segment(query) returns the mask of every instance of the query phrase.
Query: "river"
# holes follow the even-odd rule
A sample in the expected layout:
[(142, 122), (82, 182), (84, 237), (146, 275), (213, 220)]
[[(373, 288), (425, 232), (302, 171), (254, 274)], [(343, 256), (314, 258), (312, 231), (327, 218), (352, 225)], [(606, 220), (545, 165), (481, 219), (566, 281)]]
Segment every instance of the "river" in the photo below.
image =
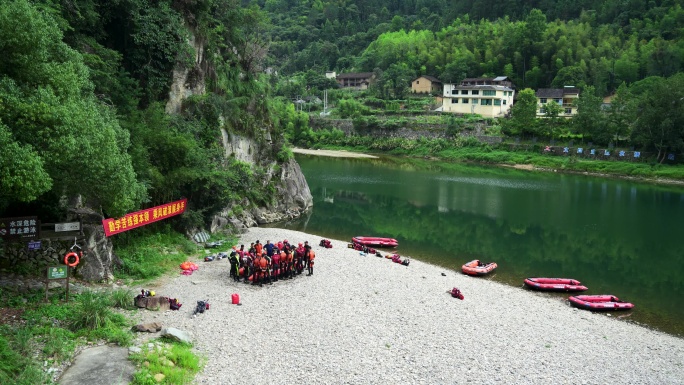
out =
[[(562, 277), (578, 279), (590, 289), (583, 294), (611, 294), (636, 305), (633, 311), (606, 314), (684, 338), (684, 187), (652, 185), (631, 181), (555, 173), (532, 172), (505, 168), (477, 166), (400, 158), (360, 159), (344, 159), (298, 155), (297, 159), (314, 196), (314, 207), (310, 214), (295, 221), (274, 225), (337, 239), (349, 240), (356, 235), (390, 237), (399, 240), (398, 254), (459, 271), (462, 264), (473, 259), (498, 262), (499, 268), (488, 279), (520, 287), (525, 277)], [(566, 300), (567, 293), (541, 294)]]

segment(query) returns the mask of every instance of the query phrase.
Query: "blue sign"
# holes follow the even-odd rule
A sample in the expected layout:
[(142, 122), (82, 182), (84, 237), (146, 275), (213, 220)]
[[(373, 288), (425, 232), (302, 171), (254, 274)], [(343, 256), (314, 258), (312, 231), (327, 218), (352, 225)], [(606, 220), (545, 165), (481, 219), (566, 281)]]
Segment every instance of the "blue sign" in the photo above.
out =
[(41, 246), (41, 241), (29, 241), (28, 244), (28, 250), (40, 250)]

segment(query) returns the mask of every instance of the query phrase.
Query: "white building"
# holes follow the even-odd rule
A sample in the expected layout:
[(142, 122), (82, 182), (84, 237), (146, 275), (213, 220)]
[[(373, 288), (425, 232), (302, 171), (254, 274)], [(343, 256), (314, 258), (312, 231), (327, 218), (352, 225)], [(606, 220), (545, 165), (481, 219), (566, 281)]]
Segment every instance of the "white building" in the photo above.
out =
[(503, 117), (509, 112), (513, 102), (515, 92), (510, 81), (507, 77), (502, 76), (495, 78), (487, 78), (465, 79), (459, 84), (444, 84), (442, 107), (442, 112), (447, 112), (461, 114), (478, 114), (484, 117)]

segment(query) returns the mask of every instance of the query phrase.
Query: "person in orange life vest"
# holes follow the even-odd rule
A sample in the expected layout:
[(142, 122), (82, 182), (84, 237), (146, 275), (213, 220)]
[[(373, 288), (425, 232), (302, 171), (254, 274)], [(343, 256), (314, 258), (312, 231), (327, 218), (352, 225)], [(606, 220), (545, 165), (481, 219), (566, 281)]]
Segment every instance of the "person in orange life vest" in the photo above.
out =
[(253, 266), (252, 285), (254, 285), (258, 284), (262, 287), (261, 277), (262, 279), (262, 273), (261, 268), (262, 258), (259, 254), (253, 261)]
[(309, 270), (308, 276), (309, 276), (313, 275), (314, 261), (315, 257), (315, 252), (312, 250), (310, 250), (308, 254), (308, 272)]
[(290, 247), (285, 247), (285, 249), (284, 249), (287, 261), (287, 269), (286, 273), (288, 278), (290, 278), (290, 279), (294, 277), (293, 270), (293, 265), (294, 257), (289, 248)]
[(254, 246), (257, 254), (261, 255), (263, 250), (263, 245), (259, 242), (261, 241), (257, 240)]
[(286, 279), (287, 260), (285, 252), (281, 249), (279, 252), (277, 248), (274, 251), (274, 256), (277, 254), (279, 257), (279, 261), (280, 271), (279, 278), (282, 279)]
[(272, 262), (272, 257), (267, 256), (265, 252), (262, 254), (262, 258), (266, 261), (266, 265), (265, 278), (268, 284), (272, 284), (273, 277)]

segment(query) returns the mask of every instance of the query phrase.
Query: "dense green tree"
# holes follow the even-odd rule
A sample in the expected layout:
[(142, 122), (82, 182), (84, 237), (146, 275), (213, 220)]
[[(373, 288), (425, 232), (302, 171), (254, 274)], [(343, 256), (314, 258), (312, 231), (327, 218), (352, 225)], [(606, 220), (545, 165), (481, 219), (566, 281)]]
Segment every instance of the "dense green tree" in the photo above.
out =
[(593, 141), (600, 144), (607, 145), (612, 140), (613, 136), (606, 130), (605, 119), (605, 115), (601, 108), (602, 103), (602, 99), (596, 95), (593, 87), (589, 86), (582, 92), (576, 102), (577, 106), (577, 114), (573, 117), (572, 122), (573, 128), (577, 133), (589, 135)]
[(502, 126), (502, 130), (507, 134), (513, 136), (524, 136), (538, 134), (539, 122), (536, 117), (537, 109), (537, 100), (534, 90), (528, 88), (523, 90), (518, 93), (516, 102), (511, 108), (511, 118), (503, 121)]
[(614, 139), (617, 146), (621, 140), (629, 138), (632, 132), (633, 124), (637, 117), (635, 101), (625, 83), (619, 86), (606, 111), (606, 130)]
[(684, 73), (680, 73), (669, 78), (659, 78), (645, 79), (644, 84), (634, 87), (639, 90), (636, 102), (637, 116), (632, 133), (632, 140), (645, 148), (651, 148), (657, 152), (656, 160), (662, 163), (670, 153), (676, 153), (681, 155), (684, 150)]
[[(128, 132), (121, 128), (111, 108), (102, 105), (93, 95), (93, 86), (88, 78), (89, 72), (80, 55), (62, 42), (62, 34), (54, 20), (40, 11), (26, 0), (11, 0), (0, 5), (0, 44), (3, 54), (0, 58), (0, 119), (3, 123), (2, 140), (16, 154), (15, 158), (0, 162), (3, 167), (14, 167), (10, 170), (2, 169), (0, 175), (10, 175), (11, 197), (20, 200), (31, 200), (50, 187), (59, 195), (71, 196), (80, 194), (94, 205), (100, 205), (110, 215), (121, 214), (134, 207), (145, 198), (145, 190), (137, 180), (127, 150), (130, 145)], [(42, 178), (42, 182), (35, 181), (36, 176)], [(25, 174), (28, 170), (36, 174)], [(19, 198), (18, 193), (27, 194)]]

